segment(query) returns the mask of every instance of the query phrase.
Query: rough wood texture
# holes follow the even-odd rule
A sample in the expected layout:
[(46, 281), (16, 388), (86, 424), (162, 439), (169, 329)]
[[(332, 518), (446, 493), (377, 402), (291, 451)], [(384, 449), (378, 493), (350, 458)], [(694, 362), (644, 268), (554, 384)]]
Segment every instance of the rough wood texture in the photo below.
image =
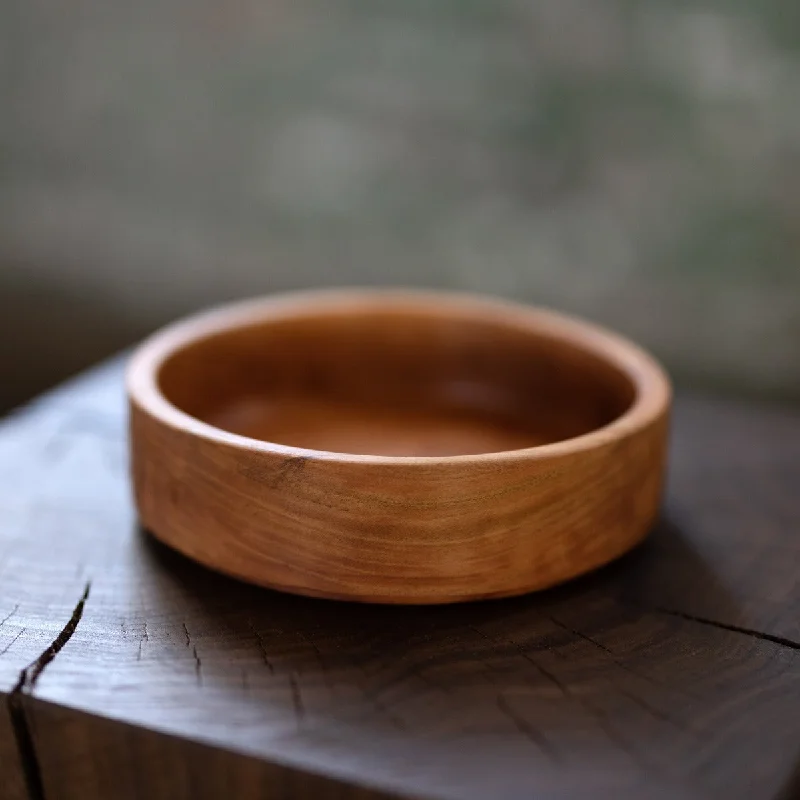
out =
[(353, 291), (303, 293), (239, 304), (185, 321), (157, 335), (135, 355), (129, 374), (136, 501), (144, 524), (165, 543), (206, 565), (255, 583), (308, 595), (391, 603), (436, 603), (515, 595), (548, 587), (609, 562), (642, 540), (657, 514), (663, 484), (670, 391), (666, 376), (654, 360), (631, 343), (587, 323), (522, 305), (446, 293)]
[(28, 793), (26, 789), (25, 780), (19, 755), (17, 742), (9, 708), (6, 703), (1, 703), (0, 708), (0, 797), (4, 800), (26, 800)]
[(117, 365), (91, 375), (8, 420), (0, 429), (0, 684), (6, 703), (0, 718), (0, 755), (28, 741), (16, 763), (3, 760), (1, 797), (10, 796), (6, 781), (23, 762), (33, 800), (144, 798), (422, 797), (459, 800), (582, 798), (796, 798), (800, 730), (800, 414), (685, 396), (677, 402), (670, 487), (665, 518), (644, 545), (612, 566), (559, 589), (519, 599), (433, 608), (362, 606), (282, 595), (222, 578), (167, 550), (137, 529), (129, 492), (121, 370)]

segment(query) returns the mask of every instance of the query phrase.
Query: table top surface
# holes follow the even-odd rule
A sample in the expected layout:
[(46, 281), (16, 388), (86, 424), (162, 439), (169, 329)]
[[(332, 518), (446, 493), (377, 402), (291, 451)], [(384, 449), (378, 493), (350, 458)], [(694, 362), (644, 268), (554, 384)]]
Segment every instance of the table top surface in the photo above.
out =
[(381, 607), (305, 599), (251, 587), (209, 572), (159, 545), (138, 527), (129, 489), (122, 365), (118, 360), (46, 396), (0, 423), (0, 693), (0, 756), (10, 797), (274, 797), (573, 798), (792, 797), (800, 788), (800, 414), (795, 411), (678, 393), (673, 427), (670, 479), (663, 517), (646, 544), (610, 567), (560, 588), (519, 599), (442, 607)]

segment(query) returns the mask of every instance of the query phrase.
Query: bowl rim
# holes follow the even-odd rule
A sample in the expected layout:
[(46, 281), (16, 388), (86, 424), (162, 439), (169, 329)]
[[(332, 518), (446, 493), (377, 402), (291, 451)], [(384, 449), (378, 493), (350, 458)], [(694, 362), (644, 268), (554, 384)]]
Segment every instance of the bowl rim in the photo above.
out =
[[(294, 291), (224, 304), (171, 323), (145, 339), (134, 352), (127, 367), (125, 381), (129, 401), (165, 425), (215, 443), (246, 451), (319, 461), (378, 466), (435, 466), (539, 460), (589, 451), (627, 437), (657, 421), (668, 411), (672, 396), (672, 385), (664, 368), (650, 353), (626, 338), (599, 325), (562, 312), (487, 295), (453, 291), (394, 288), (349, 288)], [(531, 334), (560, 339), (592, 353), (624, 373), (634, 386), (634, 398), (628, 409), (609, 423), (574, 437), (532, 447), (484, 453), (447, 456), (389, 456), (347, 453), (296, 447), (235, 434), (194, 417), (176, 406), (161, 391), (157, 377), (163, 364), (182, 348), (226, 331), (298, 315), (324, 311), (357, 312), (379, 307), (430, 312), (455, 318), (490, 321), (517, 326)]]

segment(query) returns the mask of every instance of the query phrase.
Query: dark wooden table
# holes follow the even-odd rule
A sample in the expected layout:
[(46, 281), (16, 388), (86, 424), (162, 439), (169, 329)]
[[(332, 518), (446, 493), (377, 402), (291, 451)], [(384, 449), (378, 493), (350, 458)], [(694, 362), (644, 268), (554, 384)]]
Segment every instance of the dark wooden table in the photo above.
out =
[(448, 607), (402, 608), (359, 606), (280, 595), (219, 577), (168, 551), (138, 529), (129, 494), (121, 365), (117, 362), (74, 382), (7, 419), (0, 431), (0, 798), (144, 798), (475, 798), (791, 798), (800, 791), (800, 413), (687, 395), (679, 398), (675, 417), (670, 488), (663, 519), (646, 545), (613, 566), (558, 590), (516, 600)]

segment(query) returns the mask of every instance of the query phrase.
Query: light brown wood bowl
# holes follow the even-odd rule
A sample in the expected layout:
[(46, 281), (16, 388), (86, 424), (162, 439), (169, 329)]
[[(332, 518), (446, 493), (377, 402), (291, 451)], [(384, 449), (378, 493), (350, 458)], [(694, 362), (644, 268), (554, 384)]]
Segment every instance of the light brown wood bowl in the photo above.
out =
[(304, 293), (238, 304), (192, 318), (155, 335), (134, 355), (128, 374), (135, 497), (142, 523), (160, 540), (203, 564), (248, 581), (299, 594), (385, 603), (439, 603), (515, 595), (548, 587), (612, 561), (644, 538), (658, 512), (665, 465), (671, 387), (662, 367), (638, 347), (598, 327), (554, 313), (496, 300), (432, 292), (350, 290)]

